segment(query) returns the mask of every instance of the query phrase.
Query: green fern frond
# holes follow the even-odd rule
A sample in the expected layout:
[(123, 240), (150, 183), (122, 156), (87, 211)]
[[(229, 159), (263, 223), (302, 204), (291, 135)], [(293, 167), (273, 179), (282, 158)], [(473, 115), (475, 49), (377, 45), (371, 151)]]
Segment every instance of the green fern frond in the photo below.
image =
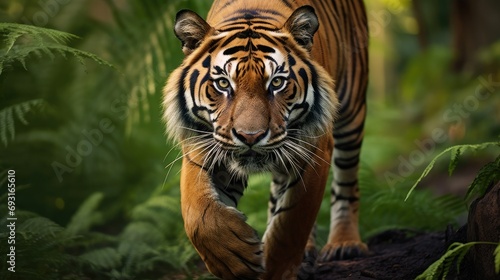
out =
[(446, 275), (448, 272), (456, 257), (462, 253), (463, 251), (467, 252), (471, 247), (478, 243), (470, 243), (464, 244), (456, 242), (456, 243), (451, 244), (446, 253), (439, 259), (426, 269), (423, 273), (419, 275), (416, 279), (417, 280), (425, 279), (426, 280), (445, 279)]
[(107, 248), (102, 248), (93, 250), (85, 253), (79, 256), (79, 260), (80, 259), (88, 263), (95, 269), (102, 270), (100, 269), (108, 270), (117, 269), (121, 267), (122, 263), (122, 257), (115, 248), (105, 247)]
[(122, 269), (122, 273), (129, 275), (136, 275), (140, 272), (142, 272), (138, 270), (142, 263), (146, 262), (150, 259), (155, 257), (159, 255), (159, 251), (155, 249), (143, 242), (138, 240), (130, 240), (122, 242), (118, 248), (119, 253), (125, 256)]
[[(74, 274), (78, 274), (77, 270), (78, 262), (74, 256), (67, 254), (64, 250), (71, 240), (63, 235), (65, 229), (49, 219), (42, 217), (30, 212), (19, 209), (16, 212), (17, 221), (16, 224), (16, 259), (23, 260), (16, 263), (16, 275), (15, 279), (55, 279), (67, 273)], [(7, 232), (0, 232), (0, 242), (7, 245)], [(5, 262), (6, 255), (0, 256), (0, 261)], [(5, 279), (14, 279), (12, 278), (4, 278), (1, 271), (0, 278)], [(3, 246), (0, 250), (1, 251), (8, 246)], [(75, 269), (68, 269), (72, 267)]]
[(416, 280), (429, 280), (446, 279), (451, 267), (454, 262), (457, 262), (457, 272), (459, 272), (458, 268), (463, 260), (465, 256), (471, 247), (475, 245), (498, 245), (494, 253), (496, 254), (500, 247), (500, 244), (491, 242), (476, 242), (462, 243), (456, 242), (451, 244), (445, 254), (431, 265), (421, 274), (417, 276)]
[(22, 24), (12, 23), (0, 23), (0, 34), (3, 34), (7, 53), (11, 49), (19, 38), (23, 36), (27, 36), (39, 44), (41, 44), (47, 40), (47, 38), (51, 40), (60, 44), (66, 43), (72, 39), (79, 38), (78, 36), (64, 32), (56, 30), (35, 26)]
[(76, 213), (72, 217), (69, 223), (66, 228), (66, 232), (69, 236), (73, 236), (87, 232), (92, 226), (102, 221), (102, 214), (95, 211), (104, 197), (102, 193), (98, 192), (93, 194), (84, 201), (80, 206)]
[(162, 248), (162, 255), (163, 261), (167, 262), (173, 268), (177, 270), (186, 269), (188, 264), (191, 260), (197, 256), (197, 254), (189, 240), (183, 236), (184, 238), (175, 245), (169, 246)]
[(164, 242), (164, 233), (157, 228), (153, 225), (147, 222), (132, 222), (126, 227), (124, 231), (121, 235), (121, 240), (128, 241), (132, 243), (137, 242), (141, 242), (149, 246), (153, 247)]
[(64, 228), (52, 221), (44, 217), (34, 217), (27, 220), (20, 224), (16, 230), (19, 233), (27, 238), (29, 234), (34, 234), (35, 232), (38, 236), (54, 238), (55, 237), (64, 230)]
[(500, 154), (495, 161), (489, 163), (482, 167), (469, 187), (466, 196), (466, 200), (470, 200), (475, 197), (483, 195), (491, 184), (500, 181)]
[(448, 170), (449, 175), (450, 177), (458, 164), (459, 160), (459, 159), (462, 153), (463, 146), (459, 146), (452, 150), (451, 151), (451, 157)]
[(457, 163), (457, 162), (463, 151), (467, 150), (471, 150), (476, 151), (485, 149), (494, 146), (500, 146), (500, 141), (496, 142), (488, 142), (479, 144), (471, 145), (458, 145), (450, 147), (446, 149), (431, 160), (431, 161), (411, 188), (406, 196), (405, 201), (409, 198), (413, 191), (423, 178), (427, 176), (434, 166), (437, 160), (443, 155), (451, 151), (452, 151), (452, 159), (450, 163), (449, 171), (453, 171)]
[(32, 111), (35, 108), (45, 103), (42, 99), (33, 99), (6, 107), (0, 110), (0, 139), (6, 147), (10, 141), (14, 140), (15, 136), (15, 119), (17, 119), (22, 123), (27, 126), (28, 122), (25, 117), (27, 113)]
[(110, 63), (91, 53), (69, 47), (65, 45), (69, 40), (79, 38), (72, 34), (56, 30), (22, 24), (10, 23), (0, 23), (0, 34), (2, 35), (5, 46), (0, 49), (0, 76), (5, 67), (15, 62), (20, 62), (26, 70), (26, 58), (31, 55), (35, 55), (39, 57), (43, 55), (47, 55), (51, 58), (58, 54), (64, 57), (68, 54), (72, 55), (78, 59), (84, 65), (84, 59), (90, 59), (102, 65), (113, 67)]

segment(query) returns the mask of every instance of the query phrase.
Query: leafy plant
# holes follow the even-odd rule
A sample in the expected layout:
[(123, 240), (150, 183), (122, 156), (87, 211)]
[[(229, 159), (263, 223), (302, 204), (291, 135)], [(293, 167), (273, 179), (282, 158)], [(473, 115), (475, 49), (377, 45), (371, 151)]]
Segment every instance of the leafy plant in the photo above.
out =
[[(451, 151), (451, 159), (448, 170), (450, 174), (453, 172), (457, 165), (459, 159), (463, 152), (467, 150), (471, 150), (476, 151), (485, 149), (494, 146), (500, 146), (500, 141), (498, 142), (489, 142), (480, 144), (472, 145), (457, 145), (446, 149), (435, 157), (428, 165), (417, 180), (413, 185), (410, 190), (407, 194), (405, 200), (407, 200), (410, 196), (416, 187), (425, 176), (427, 176), (434, 166), (437, 160), (443, 155)], [(494, 163), (483, 168), (469, 188), (467, 197), (469, 198), (471, 194), (484, 192), (485, 188), (483, 184), (479, 184), (489, 180), (498, 180), (500, 176), (500, 172), (494, 172), (500, 170), (499, 161), (500, 156), (498, 156)], [(476, 189), (481, 187), (481, 190)]]
[(44, 104), (43, 99), (33, 99), (29, 100), (0, 109), (0, 139), (5, 146), (7, 146), (8, 142), (14, 140), (15, 136), (15, 118), (25, 125), (29, 124), (25, 117), (27, 113)]
[(44, 54), (52, 58), (57, 54), (64, 56), (68, 54), (72, 55), (78, 59), (84, 65), (84, 59), (88, 58), (98, 63), (112, 67), (112, 65), (95, 54), (67, 46), (68, 41), (78, 38), (78, 36), (60, 31), (46, 28), (16, 23), (0, 23), (0, 34), (3, 35), (3, 42), (4, 46), (0, 49), (0, 75), (7, 66), (11, 66), (15, 62), (19, 62), (26, 70), (26, 58), (31, 55), (40, 57)]
[[(12, 67), (14, 63), (19, 63), (27, 70), (26, 59), (30, 56), (35, 56), (40, 57), (44, 55), (48, 56), (53, 59), (56, 54), (66, 57), (67, 54), (74, 56), (83, 64), (86, 58), (90, 59), (98, 63), (112, 67), (112, 65), (94, 54), (67, 46), (69, 40), (78, 38), (77, 36), (56, 30), (22, 24), (12, 23), (0, 23), (0, 35), (3, 41), (3, 45), (0, 49), (0, 76), (6, 68)], [(15, 118), (25, 125), (27, 125), (26, 114), (44, 103), (43, 99), (38, 98), (20, 102), (0, 109), (0, 139), (5, 146), (15, 138)]]
[(456, 264), (456, 270), (458, 275), (460, 272), (460, 265), (471, 247), (477, 245), (495, 245), (497, 246), (494, 252), (494, 260), (495, 270), (497, 274), (500, 272), (500, 243), (488, 242), (470, 242), (465, 244), (457, 242), (450, 245), (450, 246), (444, 255), (430, 266), (421, 274), (415, 280), (425, 280), (446, 279), (454, 263)]
[[(446, 279), (453, 263), (456, 263), (456, 268), (459, 273), (460, 266), (470, 248), (475, 245), (484, 244), (497, 246), (494, 252), (494, 260), (495, 270), (498, 275), (500, 268), (500, 243), (490, 242), (470, 242), (466, 243), (453, 243), (442, 257), (435, 262), (425, 271), (416, 278), (429, 280), (438, 279)], [(407, 194), (405, 200), (408, 199), (419, 182), (430, 172), (438, 158), (451, 151), (451, 158), (448, 170), (451, 176), (456, 167), (460, 158), (464, 151), (469, 150), (477, 151), (492, 147), (500, 147), (500, 142), (488, 142), (475, 145), (458, 145), (446, 149), (435, 157), (428, 165)], [(474, 180), (469, 187), (467, 192), (466, 201), (475, 197), (484, 195), (488, 187), (492, 183), (497, 183), (500, 179), (500, 154), (496, 160), (485, 165), (479, 172)]]
[[(78, 259), (63, 250), (72, 241), (73, 237), (67, 236), (64, 231), (63, 227), (48, 219), (27, 211), (16, 210), (16, 215), (17, 221), (16, 225), (15, 247), (15, 273), (11, 273), (4, 268), (0, 273), (0, 278), (5, 279), (51, 279), (58, 278), (63, 275), (70, 277), (74, 277), (78, 276), (78, 269), (69, 269), (71, 266), (77, 268), (80, 264)], [(5, 265), (9, 259), (8, 252), (11, 246), (1, 246), (1, 260)], [(9, 232), (0, 232), (0, 239), (1, 244), (8, 244)], [(1, 218), (3, 225), (6, 220), (7, 215)], [(2, 209), (6, 209), (7, 205), (1, 204)]]

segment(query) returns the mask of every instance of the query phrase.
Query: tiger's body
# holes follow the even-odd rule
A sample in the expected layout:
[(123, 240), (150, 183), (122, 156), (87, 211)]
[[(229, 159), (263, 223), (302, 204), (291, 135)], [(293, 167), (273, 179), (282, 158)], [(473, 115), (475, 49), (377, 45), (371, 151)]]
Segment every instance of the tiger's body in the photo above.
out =
[[(210, 271), (222, 279), (293, 279), (305, 254), (314, 255), (314, 239), (311, 233), (321, 202), (330, 167), (335, 175), (332, 187), (330, 236), (319, 256), (320, 262), (362, 255), (368, 250), (360, 238), (358, 228), (358, 212), (359, 194), (357, 172), (366, 111), (365, 96), (368, 78), (367, 31), (366, 13), (362, 0), (294, 0), (215, 0), (206, 21), (193, 12), (184, 10), (177, 14), (175, 29), (186, 56), (182, 64), (170, 76), (164, 91), (164, 117), (169, 135), (181, 143), (183, 155), (181, 178), (181, 204), (186, 233)], [(246, 187), (248, 175), (256, 172), (269, 172), (273, 175), (267, 229), (261, 240), (236, 207)]]

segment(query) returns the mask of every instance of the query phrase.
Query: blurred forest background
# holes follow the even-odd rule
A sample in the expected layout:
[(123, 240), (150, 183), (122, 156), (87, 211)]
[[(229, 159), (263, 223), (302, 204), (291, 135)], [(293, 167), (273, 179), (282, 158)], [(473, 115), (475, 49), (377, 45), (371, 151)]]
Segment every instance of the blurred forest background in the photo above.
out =
[[(210, 278), (203, 271), (199, 258), (184, 234), (179, 203), (179, 152), (175, 144), (167, 142), (160, 116), (161, 90), (170, 72), (181, 63), (183, 55), (173, 32), (174, 16), (179, 9), (189, 8), (204, 16), (210, 5), (209, 1), (163, 0), (151, 1), (129, 0), (1, 0), (0, 5), (0, 122), (0, 215), (2, 223), (0, 238), (1, 279), (175, 279)], [(370, 47), (371, 70), (366, 136), (362, 152), (361, 185), (361, 229), (364, 240), (386, 229), (444, 230), (448, 224), (458, 226), (464, 223), (467, 206), (463, 196), (480, 167), (499, 156), (498, 147), (464, 155), (453, 176), (448, 177), (447, 159), (437, 161), (437, 166), (406, 202), (405, 197), (416, 178), (437, 153), (452, 145), (499, 141), (500, 130), (500, 2), (493, 0), (368, 0), (367, 5), (371, 37)], [(269, 177), (260, 175), (251, 178), (251, 184), (242, 200), (240, 209), (248, 216), (248, 221), (262, 234), (265, 227)], [(7, 229), (7, 170), (16, 170), (16, 274), (6, 270)], [(328, 198), (325, 194), (318, 225), (320, 247), (326, 238), (328, 226)], [(17, 29), (2, 23), (18, 23), (62, 31), (79, 36), (75, 37), (28, 28)]]

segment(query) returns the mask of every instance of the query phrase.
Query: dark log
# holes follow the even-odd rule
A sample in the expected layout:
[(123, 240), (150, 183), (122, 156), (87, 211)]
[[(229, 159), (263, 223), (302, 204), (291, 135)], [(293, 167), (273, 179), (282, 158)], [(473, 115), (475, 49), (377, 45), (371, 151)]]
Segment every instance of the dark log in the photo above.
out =
[[(500, 182), (489, 189), (485, 196), (474, 201), (470, 208), (468, 221), (467, 240), (469, 242), (483, 241), (484, 242), (500, 242)], [(495, 273), (493, 252), (496, 246), (492, 245), (475, 245), (470, 250), (470, 256), (472, 260), (473, 266), (477, 279), (500, 279), (500, 275)]]

